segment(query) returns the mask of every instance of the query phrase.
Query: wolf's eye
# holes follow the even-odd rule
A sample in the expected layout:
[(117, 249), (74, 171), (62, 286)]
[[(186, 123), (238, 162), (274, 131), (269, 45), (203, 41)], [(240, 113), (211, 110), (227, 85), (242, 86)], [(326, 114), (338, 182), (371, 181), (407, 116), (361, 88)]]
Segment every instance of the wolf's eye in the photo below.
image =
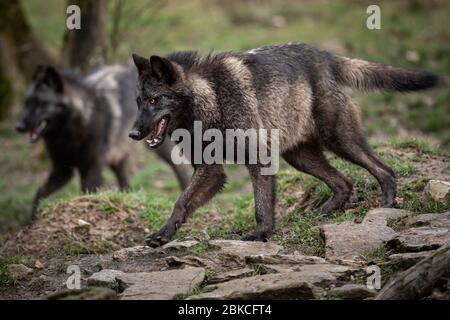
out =
[(156, 104), (156, 100), (158, 99), (154, 98), (150, 98), (149, 101), (150, 104), (152, 105)]

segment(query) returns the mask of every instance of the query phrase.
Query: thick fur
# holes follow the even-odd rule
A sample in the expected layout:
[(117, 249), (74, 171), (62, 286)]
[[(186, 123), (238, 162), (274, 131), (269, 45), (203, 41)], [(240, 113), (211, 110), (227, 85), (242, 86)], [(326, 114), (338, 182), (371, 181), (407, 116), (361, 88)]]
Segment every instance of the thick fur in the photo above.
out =
[[(41, 135), (52, 162), (52, 169), (46, 182), (38, 189), (32, 205), (31, 221), (35, 220), (37, 207), (40, 201), (66, 184), (74, 174), (75, 168), (80, 173), (82, 192), (93, 192), (102, 185), (102, 171), (107, 165), (115, 173), (120, 189), (128, 189), (130, 172), (129, 161), (133, 154), (133, 143), (128, 137), (128, 132), (131, 127), (137, 111), (135, 87), (137, 82), (137, 74), (134, 68), (130, 66), (115, 65), (100, 68), (84, 78), (69, 72), (59, 72), (51, 67), (38, 67), (28, 91), (25, 104), (26, 106), (24, 118), (16, 125), (19, 131), (31, 131), (44, 121), (48, 123)], [(184, 170), (170, 162), (170, 146), (164, 146), (155, 152), (172, 167), (176, 174), (182, 187), (186, 186), (188, 179)]]
[[(367, 169), (380, 183), (382, 190), (381, 205), (390, 206), (395, 204), (396, 182), (394, 173), (372, 150), (364, 137), (358, 109), (341, 87), (343, 85), (365, 91), (375, 89), (406, 91), (427, 89), (437, 84), (439, 78), (427, 72), (405, 70), (380, 64), (337, 56), (304, 44), (288, 44), (277, 46), (268, 46), (244, 52), (230, 52), (201, 56), (194, 52), (175, 52), (165, 58), (153, 56), (149, 59), (136, 55), (132, 55), (139, 72), (139, 86), (140, 112), (134, 126), (141, 134), (141, 138), (147, 136), (162, 115), (169, 115), (168, 135), (176, 128), (185, 128), (192, 130), (194, 120), (202, 121), (204, 129), (215, 128), (220, 130), (259, 128), (280, 129), (280, 149), (283, 157), (293, 166), (324, 181), (332, 190), (333, 196), (321, 206), (320, 211), (327, 212), (341, 208), (349, 199), (352, 188), (351, 182), (327, 162), (322, 150), (327, 149), (346, 159)], [(193, 180), (175, 206), (173, 214), (164, 227), (148, 239), (149, 245), (160, 245), (168, 240), (190, 213), (212, 197), (220, 190), (226, 179), (221, 165), (205, 165), (196, 165)], [(244, 237), (251, 240), (265, 240), (272, 234), (274, 225), (275, 177), (260, 175), (261, 165), (248, 166), (254, 187), (256, 210), (257, 229)], [(165, 97), (153, 106), (147, 103), (151, 97)]]

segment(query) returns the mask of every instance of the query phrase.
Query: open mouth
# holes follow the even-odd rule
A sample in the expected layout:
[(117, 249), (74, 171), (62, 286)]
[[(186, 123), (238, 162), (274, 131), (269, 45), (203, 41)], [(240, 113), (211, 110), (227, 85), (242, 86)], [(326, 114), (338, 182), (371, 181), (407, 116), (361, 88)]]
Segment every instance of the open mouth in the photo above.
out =
[(153, 129), (149, 136), (149, 139), (145, 141), (148, 143), (151, 148), (155, 148), (162, 144), (163, 140), (164, 142), (165, 134), (170, 118), (169, 116), (165, 116), (161, 118)]
[(31, 129), (30, 133), (29, 134), (31, 143), (35, 143), (41, 136), (47, 125), (47, 121), (45, 120), (43, 120), (39, 122), (38, 125)]

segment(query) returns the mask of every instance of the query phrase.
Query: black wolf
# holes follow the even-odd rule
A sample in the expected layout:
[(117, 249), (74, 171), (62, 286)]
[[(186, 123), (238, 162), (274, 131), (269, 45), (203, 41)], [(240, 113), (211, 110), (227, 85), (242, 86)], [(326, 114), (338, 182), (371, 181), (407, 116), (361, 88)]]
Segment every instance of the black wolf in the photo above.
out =
[[(194, 120), (202, 121), (204, 129), (215, 128), (223, 131), (227, 128), (239, 128), (245, 130), (251, 128), (280, 129), (280, 152), (283, 158), (295, 168), (318, 178), (325, 182), (332, 191), (332, 197), (318, 209), (324, 213), (343, 207), (351, 195), (352, 183), (337, 170), (329, 164), (322, 151), (328, 149), (343, 158), (365, 168), (378, 180), (382, 190), (381, 206), (391, 206), (395, 205), (396, 189), (396, 179), (393, 171), (371, 149), (364, 136), (357, 107), (340, 87), (345, 86), (364, 91), (377, 89), (381, 90), (412, 91), (430, 88), (438, 84), (438, 77), (427, 72), (406, 70), (386, 65), (334, 55), (305, 44), (291, 44), (264, 47), (244, 52), (232, 52), (213, 54), (202, 57), (194, 52), (176, 52), (165, 57), (153, 56), (149, 59), (136, 55), (132, 55), (139, 74), (138, 115), (131, 137), (139, 140), (150, 134), (150, 147), (156, 147), (162, 143), (166, 134), (171, 134), (176, 127), (192, 130)], [(154, 247), (167, 242), (191, 213), (210, 199), (222, 188), (226, 179), (222, 165), (194, 164), (195, 172), (189, 185), (175, 205), (172, 215), (162, 229), (148, 238), (147, 242)], [(273, 234), (275, 194), (276, 187), (275, 176), (261, 175), (262, 165), (247, 165), (253, 183), (257, 228), (244, 237), (248, 240), (265, 240)]]
[[(118, 65), (102, 67), (84, 78), (69, 72), (59, 72), (52, 67), (39, 66), (36, 70), (25, 101), (25, 113), (23, 119), (15, 125), (19, 132), (29, 132), (31, 142), (35, 142), (42, 136), (53, 165), (47, 180), (37, 191), (32, 206), (31, 222), (35, 219), (37, 207), (41, 199), (48, 196), (66, 184), (72, 178), (75, 168), (80, 172), (82, 192), (93, 192), (102, 185), (102, 169), (108, 165), (115, 174), (120, 188), (125, 190), (129, 185), (129, 161), (132, 156), (132, 144), (127, 136), (137, 112), (135, 87), (138, 78), (134, 67)], [(182, 168), (173, 164), (170, 157), (170, 147), (167, 143), (161, 150), (156, 150), (157, 154), (172, 167), (178, 178), (180, 185), (184, 188), (188, 181), (187, 175)]]

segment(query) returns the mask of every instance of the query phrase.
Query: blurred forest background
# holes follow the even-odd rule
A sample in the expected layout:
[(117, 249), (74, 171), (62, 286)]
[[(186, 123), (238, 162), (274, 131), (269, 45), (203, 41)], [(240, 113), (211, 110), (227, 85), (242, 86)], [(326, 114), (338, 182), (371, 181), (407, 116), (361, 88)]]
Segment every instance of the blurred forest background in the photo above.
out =
[[(59, 0), (0, 0), (0, 232), (13, 229), (26, 220), (32, 197), (38, 186), (44, 179), (49, 166), (42, 144), (30, 146), (26, 137), (15, 133), (14, 124), (20, 114), (27, 83), (36, 64), (52, 64), (59, 67), (77, 69), (84, 73), (97, 64), (129, 63), (132, 51), (143, 55), (164, 54), (177, 50), (197, 50), (203, 53), (226, 50), (246, 50), (268, 44), (280, 44), (294, 41), (308, 43), (335, 53), (403, 67), (429, 70), (444, 77), (444, 88), (422, 93), (405, 95), (390, 93), (353, 94), (361, 108), (365, 126), (373, 144), (388, 143), (399, 146), (414, 147), (423, 151), (446, 153), (450, 145), (450, 92), (449, 88), (450, 60), (450, 2), (446, 0), (401, 0), (395, 1), (317, 0), (132, 0), (63, 1)], [(147, 206), (142, 213), (154, 227), (161, 224), (179, 193), (177, 185), (168, 168), (158, 163), (149, 154), (145, 167), (133, 178), (133, 186), (137, 192), (134, 197), (121, 198), (116, 194), (114, 201), (138, 202)], [(238, 215), (252, 212), (252, 196), (248, 178), (231, 167), (231, 175), (235, 177), (222, 195), (203, 211), (230, 211), (230, 202)], [(76, 34), (66, 29), (67, 4), (78, 4), (82, 9), (82, 31)], [(371, 4), (378, 4), (381, 9), (381, 30), (369, 30), (366, 26), (366, 8)], [(50, 207), (52, 201), (61, 201), (78, 195), (78, 182), (74, 181), (43, 204)], [(315, 188), (316, 201), (322, 201), (330, 192), (320, 183), (299, 179), (309, 188)], [(409, 166), (392, 157), (390, 164), (401, 170), (407, 170)], [(252, 214), (238, 221), (242, 228), (251, 228)], [(334, 162), (339, 167), (352, 176), (353, 167)], [(292, 195), (281, 201), (288, 203), (293, 201)], [(107, 174), (107, 182), (112, 183), (112, 174)], [(284, 172), (280, 181), (289, 176)]]

